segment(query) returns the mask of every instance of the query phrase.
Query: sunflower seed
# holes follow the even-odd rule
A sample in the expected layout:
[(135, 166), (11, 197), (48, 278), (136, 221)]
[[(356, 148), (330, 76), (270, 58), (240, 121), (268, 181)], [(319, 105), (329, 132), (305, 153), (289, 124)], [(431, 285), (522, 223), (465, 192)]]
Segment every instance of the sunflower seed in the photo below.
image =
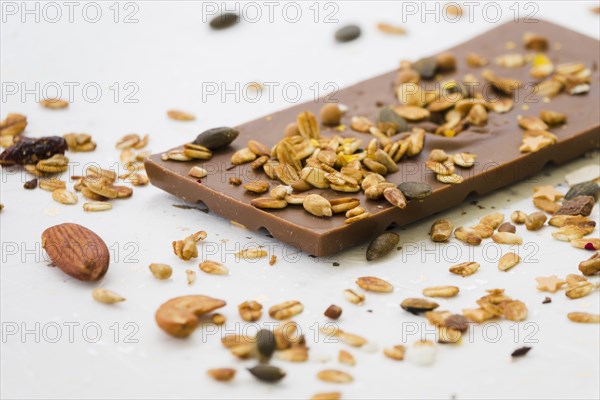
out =
[(565, 196), (565, 199), (570, 200), (576, 197), (581, 196), (591, 196), (597, 201), (600, 190), (600, 186), (593, 181), (589, 181), (587, 182), (583, 182), (575, 185), (571, 187)]
[(498, 232), (492, 236), (492, 240), (496, 243), (501, 244), (522, 244), (522, 238), (513, 233), (507, 232)]
[(574, 322), (581, 323), (600, 323), (600, 316), (599, 314), (595, 314), (584, 312), (572, 312), (567, 315), (569, 319), (570, 320)]
[(459, 292), (459, 288), (455, 286), (435, 286), (433, 287), (424, 288), (422, 292), (424, 296), (431, 297), (438, 297), (447, 298), (456, 296)]
[(232, 380), (235, 377), (236, 371), (235, 369), (227, 368), (219, 368), (217, 369), (211, 369), (207, 370), (207, 374), (217, 381), (224, 382)]
[(304, 308), (302, 304), (299, 301), (294, 300), (290, 301), (287, 301), (283, 303), (273, 306), (269, 310), (269, 315), (273, 318), (279, 320), (283, 320), (288, 319), (302, 312)]
[(479, 263), (475, 262), (464, 262), (451, 267), (449, 270), (451, 273), (465, 277), (474, 274), (479, 269), (480, 265)]
[(209, 274), (220, 275), (227, 275), (229, 272), (228, 268), (224, 265), (220, 263), (212, 261), (206, 261), (200, 263), (200, 269), (205, 272)]
[(156, 264), (154, 263), (149, 265), (149, 269), (154, 277), (160, 280), (164, 280), (169, 279), (172, 275), (172, 267), (166, 264)]
[(345, 372), (337, 370), (331, 369), (321, 371), (317, 374), (317, 378), (322, 381), (326, 382), (335, 383), (348, 383), (353, 381), (353, 377), (349, 374)]
[(504, 255), (500, 258), (498, 266), (499, 270), (503, 271), (507, 271), (515, 266), (519, 263), (521, 259), (520, 258), (517, 254), (511, 252)]
[(383, 293), (388, 293), (393, 291), (393, 286), (388, 282), (382, 279), (376, 277), (368, 276), (363, 277), (359, 277), (356, 281), (357, 285), (364, 290), (369, 291)]
[(260, 356), (262, 356), (263, 360), (267, 360), (271, 358), (272, 355), (276, 349), (275, 337), (272, 331), (267, 329), (262, 329), (257, 332), (256, 338), (256, 342), (257, 350)]
[(57, 189), (52, 192), (52, 198), (56, 201), (62, 204), (68, 205), (72, 205), (77, 204), (78, 200), (78, 199), (75, 193), (68, 191), (65, 189)]
[(250, 260), (263, 258), (267, 256), (269, 254), (266, 250), (258, 248), (247, 248), (249, 249), (244, 249), (236, 253), (236, 256), (246, 260)]
[(345, 289), (344, 292), (345, 299), (354, 304), (359, 304), (365, 301), (365, 296), (362, 292), (351, 289)]
[(96, 301), (107, 304), (112, 304), (120, 302), (125, 301), (125, 298), (114, 292), (107, 289), (99, 288), (95, 288), (92, 292), (92, 296)]

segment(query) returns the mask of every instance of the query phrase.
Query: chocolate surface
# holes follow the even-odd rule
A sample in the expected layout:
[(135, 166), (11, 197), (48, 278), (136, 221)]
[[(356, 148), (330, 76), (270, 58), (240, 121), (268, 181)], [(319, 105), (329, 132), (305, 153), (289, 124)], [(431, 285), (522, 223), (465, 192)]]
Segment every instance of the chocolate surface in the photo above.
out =
[[(515, 78), (526, 82), (526, 87), (514, 95), (515, 105), (512, 111), (504, 114), (490, 113), (488, 124), (482, 128), (472, 127), (451, 138), (427, 133), (423, 152), (416, 157), (402, 160), (398, 165), (399, 171), (386, 176), (388, 181), (398, 184), (408, 181), (426, 182), (433, 188), (432, 194), (421, 200), (411, 200), (405, 209), (395, 208), (384, 200), (367, 200), (363, 192), (345, 193), (315, 189), (305, 193), (317, 193), (329, 199), (352, 196), (360, 199), (361, 205), (373, 216), (349, 225), (344, 225), (344, 217), (319, 218), (307, 213), (301, 206), (290, 205), (282, 210), (262, 210), (251, 206), (250, 201), (260, 195), (246, 193), (242, 187), (229, 184), (229, 177), (239, 177), (245, 182), (258, 179), (269, 180), (262, 170), (253, 171), (248, 164), (233, 167), (229, 161), (233, 152), (246, 146), (248, 140), (255, 139), (270, 147), (281, 139), (286, 126), (302, 111), (310, 111), (318, 115), (322, 103), (308, 102), (236, 127), (241, 134), (230, 147), (216, 151), (210, 161), (177, 162), (161, 160), (159, 153), (146, 160), (146, 169), (153, 185), (193, 203), (202, 202), (213, 212), (253, 230), (265, 228), (277, 239), (313, 255), (326, 256), (366, 241), (382, 232), (391, 224), (404, 225), (462, 203), (471, 194), (484, 194), (537, 173), (548, 163), (561, 164), (600, 146), (599, 41), (551, 23), (541, 21), (534, 24), (510, 22), (449, 50), (457, 56), (457, 72), (444, 74), (443, 79), (460, 79), (469, 72), (481, 79), (482, 68), (472, 68), (466, 65), (465, 56), (472, 51), (491, 60), (488, 67), (500, 76)], [(572, 62), (583, 62), (592, 72), (590, 93), (574, 96), (562, 93), (547, 103), (532, 93), (534, 80), (529, 76), (529, 66), (513, 69), (493, 65), (494, 58), (501, 54), (526, 52), (521, 43), (523, 32), (531, 31), (548, 37), (552, 46), (546, 53), (555, 65)], [(337, 93), (336, 98), (349, 108), (341, 122), (349, 128), (351, 116), (365, 116), (376, 122), (381, 105), (397, 105), (393, 84), (397, 72), (393, 71), (352, 86)], [(517, 125), (517, 115), (536, 116), (546, 108), (567, 114), (569, 123), (549, 130), (559, 138), (557, 143), (534, 153), (520, 153), (520, 148), (523, 130)], [(477, 154), (476, 165), (469, 169), (457, 168), (457, 173), (466, 178), (462, 184), (454, 185), (440, 183), (424, 165), (431, 150), (437, 148), (449, 153), (468, 152)], [(346, 129), (342, 132), (321, 126), (321, 135), (327, 137), (336, 134), (363, 139), (363, 148), (373, 136)], [(208, 170), (208, 176), (199, 181), (187, 175), (190, 168), (197, 165)], [(508, 41), (516, 42), (517, 49), (505, 50)], [(271, 180), (272, 188), (281, 182)], [(554, 43), (560, 43), (560, 49), (555, 48)]]

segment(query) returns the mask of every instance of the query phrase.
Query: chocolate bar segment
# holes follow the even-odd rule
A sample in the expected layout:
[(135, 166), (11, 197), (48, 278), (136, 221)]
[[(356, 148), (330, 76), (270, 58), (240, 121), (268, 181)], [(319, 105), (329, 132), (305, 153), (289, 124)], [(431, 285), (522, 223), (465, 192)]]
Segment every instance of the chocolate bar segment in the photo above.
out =
[[(409, 181), (425, 182), (431, 186), (433, 192), (427, 198), (410, 200), (404, 210), (394, 207), (384, 200), (368, 200), (363, 192), (347, 194), (316, 188), (302, 194), (317, 193), (328, 199), (355, 196), (371, 217), (346, 225), (343, 216), (320, 218), (307, 213), (301, 206), (290, 205), (283, 209), (263, 210), (252, 206), (251, 201), (259, 196), (229, 183), (229, 178), (236, 177), (245, 182), (261, 179), (270, 180), (261, 170), (252, 170), (248, 164), (232, 166), (230, 159), (234, 152), (246, 146), (248, 140), (255, 139), (270, 147), (276, 144), (283, 136), (286, 126), (302, 112), (309, 111), (318, 116), (322, 103), (308, 102), (239, 126), (239, 137), (227, 148), (214, 151), (212, 159), (208, 161), (179, 162), (162, 160), (160, 154), (153, 155), (144, 163), (152, 184), (189, 202), (203, 202), (213, 212), (253, 230), (266, 229), (278, 240), (317, 256), (327, 256), (366, 241), (382, 232), (391, 224), (404, 225), (462, 203), (471, 194), (482, 195), (538, 173), (547, 163), (560, 164), (575, 158), (600, 146), (600, 107), (598, 41), (551, 23), (541, 21), (535, 24), (510, 22), (450, 50), (457, 58), (456, 72), (444, 73), (443, 78), (461, 80), (465, 74), (472, 74), (480, 78), (484, 69), (467, 66), (467, 54), (476, 53), (492, 61), (489, 67), (498, 74), (528, 82), (537, 82), (529, 76), (529, 68), (506, 69), (492, 64), (495, 57), (507, 53), (506, 42), (520, 43), (525, 32), (533, 31), (550, 39), (550, 47), (545, 53), (555, 65), (577, 61), (585, 64), (592, 72), (590, 93), (579, 95), (560, 94), (547, 103), (527, 90), (518, 91), (512, 111), (503, 114), (491, 113), (485, 128), (470, 127), (453, 138), (427, 133), (423, 151), (416, 157), (402, 160), (398, 165), (399, 171), (386, 176), (388, 181), (397, 184)], [(398, 105), (394, 89), (396, 70), (343, 89), (335, 96), (350, 109), (341, 120), (349, 128), (351, 116), (364, 116), (376, 121), (382, 105)], [(517, 123), (517, 115), (537, 115), (548, 108), (568, 115), (568, 124), (550, 130), (558, 138), (556, 143), (531, 153), (520, 152), (523, 131)], [(457, 173), (464, 177), (463, 183), (452, 185), (441, 183), (424, 166), (432, 149), (442, 149), (449, 153), (469, 152), (477, 155), (477, 163), (470, 169), (457, 168)], [(372, 136), (347, 129), (342, 132), (321, 126), (321, 136), (360, 137), (365, 147)], [(200, 181), (187, 175), (192, 166), (202, 166), (209, 174)], [(271, 189), (281, 183), (272, 180)], [(513, 51), (525, 53), (524, 49)]]

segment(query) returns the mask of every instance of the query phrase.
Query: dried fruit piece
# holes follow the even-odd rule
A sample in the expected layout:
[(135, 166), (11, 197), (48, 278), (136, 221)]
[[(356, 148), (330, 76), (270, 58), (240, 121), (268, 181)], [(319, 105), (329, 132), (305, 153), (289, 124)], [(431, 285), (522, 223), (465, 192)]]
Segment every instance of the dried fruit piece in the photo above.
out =
[(112, 304), (120, 302), (125, 301), (125, 298), (114, 292), (107, 289), (101, 288), (95, 288), (92, 292), (92, 296), (96, 301), (107, 304)]
[(475, 262), (464, 262), (451, 267), (450, 267), (449, 271), (454, 274), (459, 275), (464, 277), (469, 276), (473, 274), (479, 269), (480, 265), (479, 263)]
[(383, 293), (388, 293), (393, 291), (393, 286), (388, 282), (382, 279), (376, 277), (368, 276), (363, 277), (359, 277), (356, 281), (357, 285), (364, 290), (369, 291)]
[(84, 281), (96, 281), (102, 278), (108, 270), (109, 262), (109, 252), (107, 246), (101, 238), (90, 230), (80, 225), (69, 223), (65, 223), (48, 228), (42, 234), (42, 246), (46, 251), (53, 264), (59, 267), (62, 271), (76, 279)]
[(569, 190), (565, 196), (565, 199), (570, 200), (576, 197), (581, 196), (593, 196), (597, 201), (600, 190), (600, 186), (596, 182), (592, 181), (586, 181), (588, 182), (583, 182), (573, 185)]
[(18, 164), (22, 165), (38, 163), (40, 160), (47, 159), (57, 154), (64, 154), (68, 147), (64, 138), (56, 136), (50, 136), (39, 138), (22, 138), (11, 146), (5, 149), (0, 155), (0, 165), (5, 165)]
[(502, 256), (499, 261), (498, 266), (499, 270), (503, 271), (507, 271), (517, 265), (521, 260), (519, 256), (516, 254), (511, 252)]
[(229, 368), (220, 368), (216, 369), (211, 369), (207, 370), (207, 374), (211, 377), (217, 381), (224, 382), (230, 381), (235, 377), (236, 371), (235, 369)]
[(334, 320), (338, 319), (341, 315), (342, 314), (342, 310), (339, 306), (335, 305), (330, 305), (324, 313), (325, 316), (329, 318)]
[(595, 198), (591, 196), (577, 196), (563, 203), (562, 205), (556, 212), (557, 215), (576, 215), (589, 216), (595, 204)]
[(226, 305), (225, 301), (202, 295), (188, 295), (174, 298), (162, 304), (157, 311), (155, 315), (156, 322), (163, 331), (175, 337), (184, 338), (188, 336), (192, 333), (199, 323), (198, 317), (222, 307)]
[(273, 306), (269, 309), (269, 315), (273, 318), (279, 320), (283, 320), (288, 319), (302, 312), (304, 308), (302, 304), (299, 301), (294, 300), (290, 301), (287, 301), (277, 305)]
[(156, 279), (163, 280), (169, 279), (172, 275), (172, 267), (166, 264), (154, 263), (149, 265), (149, 270), (150, 270), (152, 274)]

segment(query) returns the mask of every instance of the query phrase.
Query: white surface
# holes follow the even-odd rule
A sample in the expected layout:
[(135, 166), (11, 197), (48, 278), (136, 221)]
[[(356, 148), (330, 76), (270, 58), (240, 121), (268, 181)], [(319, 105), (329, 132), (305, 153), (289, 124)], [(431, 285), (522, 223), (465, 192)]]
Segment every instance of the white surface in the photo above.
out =
[[(80, 205), (69, 207), (55, 203), (48, 192), (22, 190), (24, 175), (3, 170), (1, 200), (6, 207), (1, 216), (2, 261), (1, 274), (1, 314), (3, 333), (1, 348), (2, 397), (48, 398), (165, 397), (209, 398), (307, 398), (317, 391), (342, 391), (344, 398), (599, 398), (599, 325), (572, 324), (565, 315), (575, 310), (599, 313), (599, 293), (571, 301), (562, 294), (539, 293), (534, 277), (578, 273), (577, 264), (591, 254), (550, 238), (551, 227), (532, 233), (519, 228), (526, 244), (515, 250), (528, 260), (507, 273), (497, 271), (498, 252), (505, 253), (509, 247), (492, 245), (467, 248), (452, 240), (448, 246), (433, 246), (426, 235), (432, 219), (399, 230), (403, 250), (377, 263), (364, 262), (365, 245), (322, 261), (311, 258), (257, 233), (244, 231), (215, 216), (171, 206), (183, 202), (155, 188), (135, 188), (133, 199), (114, 202), (114, 209), (106, 213), (84, 213)], [(150, 149), (156, 152), (188, 140), (209, 127), (240, 123), (287, 106), (277, 90), (273, 102), (220, 101), (216, 96), (202, 102), (202, 82), (299, 82), (305, 100), (311, 99), (310, 85), (334, 82), (341, 87), (396, 67), (400, 59), (413, 59), (454, 45), (493, 26), (477, 17), (474, 23), (420, 23), (417, 17), (407, 18), (407, 37), (384, 36), (373, 27), (379, 21), (401, 21), (401, 4), (390, 2), (340, 2), (337, 17), (342, 23), (359, 22), (364, 32), (359, 41), (339, 46), (332, 39), (336, 24), (313, 23), (306, 3), (302, 22), (293, 25), (276, 16), (276, 23), (243, 23), (228, 31), (212, 32), (202, 22), (202, 5), (190, 2), (139, 2), (138, 24), (113, 23), (109, 3), (102, 3), (104, 14), (99, 24), (86, 23), (78, 13), (74, 23), (21, 22), (19, 17), (8, 16), (1, 33), (1, 77), (4, 82), (24, 83), (30, 88), (50, 82), (97, 82), (104, 92), (97, 104), (84, 100), (79, 89), (68, 111), (51, 111), (40, 108), (31, 94), (23, 101), (16, 95), (2, 99), (2, 117), (13, 111), (28, 115), (27, 136), (38, 136), (76, 131), (92, 133), (99, 146), (95, 153), (68, 154), (75, 163), (95, 161), (108, 168), (119, 160), (113, 143), (124, 134), (134, 132), (151, 134)], [(306, 310), (294, 320), (301, 324), (310, 346), (311, 362), (297, 364), (274, 361), (289, 372), (285, 380), (276, 385), (260, 384), (243, 369), (253, 363), (237, 361), (219, 344), (220, 334), (199, 329), (187, 340), (173, 340), (157, 328), (153, 313), (167, 298), (197, 292), (227, 300), (228, 332), (251, 333), (253, 329), (240, 324), (236, 305), (255, 298), (267, 308), (283, 300), (300, 299)], [(398, 305), (405, 297), (418, 297), (425, 286), (456, 283), (462, 290), (458, 298), (440, 301), (441, 308), (456, 311), (473, 306), (488, 288), (506, 288), (507, 294), (528, 304), (528, 324), (496, 323), (484, 334), (480, 326), (461, 346), (438, 346), (436, 363), (428, 368), (384, 358), (380, 349), (403, 342), (402, 332), (425, 320), (402, 311)], [(99, 284), (83, 284), (46, 265), (39, 241), (44, 228), (67, 221), (81, 223), (98, 233), (112, 249), (112, 262), (108, 275)], [(457, 225), (472, 224), (494, 208), (509, 215), (512, 210), (534, 211), (530, 198), (533, 185), (562, 183), (565, 172), (599, 161), (595, 158), (571, 163), (480, 200), (484, 209), (468, 204), (443, 214)], [(364, 336), (378, 345), (377, 353), (348, 349), (358, 358), (356, 367), (339, 366), (336, 353), (347, 346), (315, 337), (317, 324), (327, 322), (321, 313), (333, 302), (344, 308), (340, 328)], [(224, 261), (232, 271), (229, 277), (210, 276), (198, 271), (197, 283), (188, 288), (184, 271), (198, 264), (179, 261), (171, 252), (171, 242), (202, 228), (210, 234), (200, 256)], [(599, 18), (588, 11), (592, 2), (539, 2), (538, 16), (598, 37)], [(357, 307), (343, 300), (342, 289), (354, 287), (355, 278), (366, 275), (380, 276), (396, 285), (393, 295), (368, 295), (365, 306)], [(264, 260), (253, 263), (235, 260), (232, 253), (251, 243), (266, 245), (279, 259), (273, 268)], [(323, 368), (338, 368), (353, 373), (356, 382), (341, 386), (319, 382), (314, 375)], [(127, 302), (112, 307), (93, 302), (89, 294), (94, 286), (105, 286), (127, 297)], [(113, 100), (112, 83), (134, 82), (139, 88), (137, 105)], [(481, 262), (478, 274), (465, 279), (448, 274), (448, 266), (467, 259)], [(213, 367), (237, 367), (239, 376), (230, 384), (214, 383), (204, 372)], [(172, 280), (156, 282), (146, 268), (150, 262), (167, 262), (176, 269)], [(168, 121), (164, 112), (172, 107), (192, 111), (199, 117), (195, 123)], [(89, 343), (81, 329), (87, 323), (97, 323), (103, 331), (98, 343)], [(510, 352), (525, 344), (529, 333), (533, 349), (524, 359), (511, 361)], [(35, 335), (7, 335), (13, 325), (40, 333), (37, 343)], [(56, 344), (48, 342), (55, 337), (57, 323), (63, 334)], [(124, 336), (139, 328), (132, 336), (138, 343), (127, 343)], [(78, 323), (70, 342), (68, 323)], [(552, 304), (541, 305), (546, 294), (552, 298)], [(115, 323), (119, 323), (119, 339), (114, 338)], [(506, 19), (510, 12), (508, 3), (503, 5)], [(502, 338), (493, 344), (497, 329)], [(408, 336), (408, 345), (420, 337)], [(96, 335), (92, 326), (87, 339)]]

